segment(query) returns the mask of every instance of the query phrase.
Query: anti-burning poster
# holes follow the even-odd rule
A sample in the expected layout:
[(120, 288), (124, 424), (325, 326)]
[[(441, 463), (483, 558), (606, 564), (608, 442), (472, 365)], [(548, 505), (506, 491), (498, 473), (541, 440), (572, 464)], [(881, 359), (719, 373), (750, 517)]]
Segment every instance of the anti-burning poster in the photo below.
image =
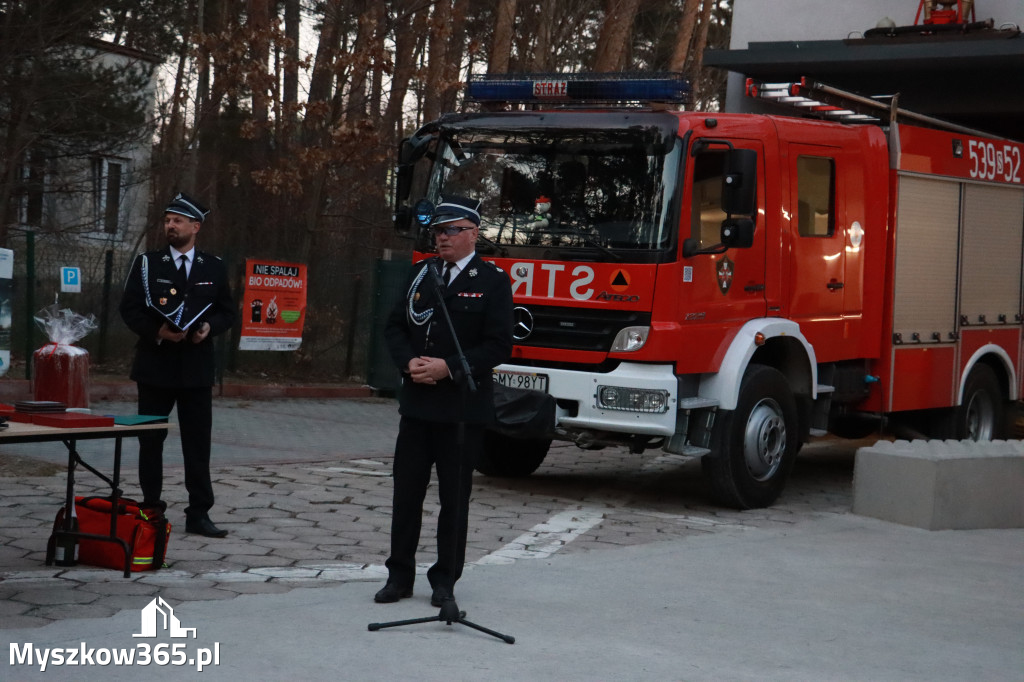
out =
[(243, 306), (242, 310), (243, 320), (239, 350), (290, 351), (300, 348), (306, 305), (307, 274), (305, 265), (264, 260), (246, 259)]

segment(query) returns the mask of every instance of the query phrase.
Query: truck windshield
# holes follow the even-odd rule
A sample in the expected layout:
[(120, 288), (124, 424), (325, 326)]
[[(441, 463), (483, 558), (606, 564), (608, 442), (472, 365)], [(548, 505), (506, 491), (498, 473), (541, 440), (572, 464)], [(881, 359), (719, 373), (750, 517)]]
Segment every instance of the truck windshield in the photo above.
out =
[(502, 252), (528, 256), (535, 250), (542, 251), (535, 256), (625, 261), (667, 249), (674, 244), (669, 206), (674, 193), (681, 144), (677, 142), (657, 143), (629, 130), (602, 131), (586, 130), (492, 131), (463, 129), (456, 135), (442, 135), (428, 193), (435, 202), (441, 193), (467, 195), (483, 199), (481, 241)]

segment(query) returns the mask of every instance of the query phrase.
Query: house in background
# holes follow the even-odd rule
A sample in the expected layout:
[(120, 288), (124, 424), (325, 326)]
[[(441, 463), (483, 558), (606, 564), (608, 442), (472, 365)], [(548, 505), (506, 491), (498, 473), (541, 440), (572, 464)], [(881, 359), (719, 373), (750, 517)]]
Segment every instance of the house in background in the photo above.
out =
[(85, 59), (94, 60), (105, 66), (138, 73), (147, 83), (140, 94), (146, 102), (147, 125), (133, 138), (95, 146), (95, 150), (80, 156), (57, 154), (48, 149), (31, 152), (20, 168), (21, 185), (16, 197), (18, 204), (17, 228), (37, 230), (37, 237), (71, 237), (106, 244), (125, 241), (135, 244), (131, 230), (139, 231), (146, 223), (151, 169), (153, 119), (155, 115), (156, 67), (160, 62), (158, 58), (140, 51), (93, 39), (81, 49)]
[[(1020, 28), (1024, 21), (1024, 0), (975, 0), (973, 4), (975, 22), (991, 25), (970, 27), (966, 30), (926, 30), (920, 0), (856, 0), (852, 2), (813, 0), (733, 0), (733, 17), (729, 50), (707, 50), (703, 64), (730, 70), (726, 104), (727, 111), (780, 113), (777, 105), (743, 96), (746, 77), (765, 82), (787, 82), (806, 77), (867, 96), (899, 94), (900, 107), (1013, 139), (1024, 140), (1024, 38)], [(872, 30), (885, 25), (902, 28), (888, 32)], [(962, 3), (933, 3), (936, 7)], [(920, 30), (910, 29), (917, 20)]]
[[(156, 117), (157, 67), (161, 61), (151, 54), (99, 40), (88, 40), (75, 49), (75, 59), (90, 60), (105, 68), (116, 69), (140, 87), (129, 92), (144, 123), (112, 141), (85, 128), (72, 131), (75, 139), (66, 143), (48, 130), (31, 143), (16, 170), (7, 227), (7, 247), (13, 250), (15, 286), (12, 347), (17, 357), (42, 339), (30, 316), (59, 297), (62, 304), (81, 314), (93, 314), (103, 323), (115, 321), (108, 313), (116, 307), (122, 279), (149, 223), (154, 122)], [(67, 99), (69, 128), (74, 128), (75, 106), (89, 106), (101, 116), (117, 116), (116, 89), (109, 98), (84, 104), (71, 94)], [(81, 293), (60, 294), (61, 267), (79, 267), (81, 274)], [(96, 345), (95, 334), (88, 337), (83, 345)], [(110, 111), (104, 109), (105, 100), (111, 103)]]

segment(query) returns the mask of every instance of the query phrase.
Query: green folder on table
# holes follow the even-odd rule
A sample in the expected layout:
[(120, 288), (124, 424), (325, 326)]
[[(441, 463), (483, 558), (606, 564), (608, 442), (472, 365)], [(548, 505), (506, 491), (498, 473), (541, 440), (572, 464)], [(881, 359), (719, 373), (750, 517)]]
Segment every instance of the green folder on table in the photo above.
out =
[(122, 416), (114, 416), (114, 421), (115, 425), (122, 425), (127, 426), (160, 423), (165, 423), (169, 420), (167, 416), (153, 415), (124, 415)]

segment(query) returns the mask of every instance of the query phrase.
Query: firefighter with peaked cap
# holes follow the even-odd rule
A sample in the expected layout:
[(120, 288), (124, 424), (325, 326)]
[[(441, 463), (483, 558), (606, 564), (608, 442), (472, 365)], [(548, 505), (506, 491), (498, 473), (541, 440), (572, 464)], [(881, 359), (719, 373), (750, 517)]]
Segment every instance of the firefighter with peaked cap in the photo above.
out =
[[(127, 278), (119, 310), (124, 323), (138, 336), (131, 376), (138, 386), (138, 414), (168, 416), (174, 407), (177, 411), (188, 496), (185, 531), (211, 537), (224, 537), (228, 532), (215, 526), (208, 514), (214, 503), (210, 466), (212, 419), (212, 388), (215, 376), (214, 337), (231, 329), (236, 313), (225, 266), (220, 258), (196, 249), (196, 239), (210, 211), (197, 200), (180, 192), (166, 206), (163, 223), (167, 247), (136, 256)], [(163, 446), (167, 431), (158, 431), (139, 436), (139, 479), (145, 505), (167, 508), (163, 500)]]
[[(386, 585), (374, 595), (377, 603), (388, 603), (412, 596), (423, 504), (432, 470), (436, 468), (441, 509), (437, 526), (437, 558), (426, 574), (432, 589), (431, 603), (437, 606), (454, 597), (454, 586), (462, 573), (465, 557), (472, 473), (483, 442), (484, 426), (494, 418), (492, 368), (509, 359), (512, 347), (512, 291), (506, 273), (481, 259), (474, 251), (480, 227), (480, 201), (449, 195), (436, 207), (432, 224), (438, 255), (415, 264), (401, 298), (388, 319), (384, 336), (391, 356), (403, 375), (398, 394), (400, 421), (393, 466), (394, 489), (390, 555), (386, 563), (389, 575)], [(438, 301), (439, 292), (447, 308), (477, 391), (471, 396), (451, 331)], [(461, 448), (458, 437), (460, 423), (464, 425), (464, 440)]]

